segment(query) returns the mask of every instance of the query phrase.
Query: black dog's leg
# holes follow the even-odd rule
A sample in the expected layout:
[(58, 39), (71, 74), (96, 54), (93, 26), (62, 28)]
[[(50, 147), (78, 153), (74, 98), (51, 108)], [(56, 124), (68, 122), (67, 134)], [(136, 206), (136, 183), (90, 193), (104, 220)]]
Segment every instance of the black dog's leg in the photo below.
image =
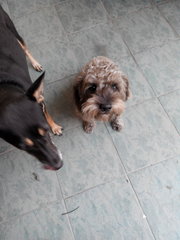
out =
[(41, 104), (43, 111), (44, 114), (48, 124), (49, 124), (50, 127), (52, 131), (55, 135), (62, 135), (62, 131), (63, 129), (61, 126), (56, 124), (48, 112), (46, 108), (46, 106), (44, 102), (39, 103)]
[(5, 23), (7, 27), (15, 36), (18, 41), (18, 42), (24, 51), (26, 55), (30, 61), (34, 69), (38, 71), (42, 71), (42, 67), (34, 58), (29, 51), (23, 39), (19, 34), (16, 29), (12, 21), (5, 11), (4, 10), (5, 22)]

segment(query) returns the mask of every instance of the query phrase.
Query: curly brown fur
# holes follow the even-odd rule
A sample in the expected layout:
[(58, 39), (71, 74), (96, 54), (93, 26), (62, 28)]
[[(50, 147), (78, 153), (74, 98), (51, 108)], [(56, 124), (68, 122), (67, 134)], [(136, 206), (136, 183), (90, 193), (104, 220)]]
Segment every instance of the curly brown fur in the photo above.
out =
[(128, 98), (130, 94), (128, 78), (120, 71), (118, 67), (114, 62), (107, 58), (102, 56), (98, 56), (100, 57), (93, 58), (89, 63), (85, 65), (81, 71), (77, 76), (75, 80), (74, 91), (74, 96), (78, 114), (83, 121), (83, 128), (87, 133), (91, 133), (95, 124), (95, 120), (104, 121), (109, 121), (113, 129), (117, 131), (120, 131), (123, 125), (119, 117), (125, 109), (124, 103)]

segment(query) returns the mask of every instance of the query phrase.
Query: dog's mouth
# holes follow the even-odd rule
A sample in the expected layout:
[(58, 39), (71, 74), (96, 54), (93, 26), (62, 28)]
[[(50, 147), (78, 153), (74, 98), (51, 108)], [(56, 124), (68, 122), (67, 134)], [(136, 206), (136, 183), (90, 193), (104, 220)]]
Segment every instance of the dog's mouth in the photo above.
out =
[(43, 168), (47, 170), (51, 170), (56, 171), (60, 169), (60, 167), (58, 168), (53, 167), (48, 165), (44, 165)]
[(56, 167), (45, 164), (43, 166), (44, 169), (49, 170), (57, 171), (58, 170), (63, 166), (63, 161), (59, 161), (61, 162), (56, 166), (54, 166)]
[(110, 111), (106, 112), (108, 111), (101, 111), (100, 113), (103, 115), (108, 115)]
[(54, 166), (48, 164), (44, 164), (43, 167), (44, 169), (48, 170), (52, 170), (56, 171), (60, 169), (63, 165), (62, 156), (61, 152), (58, 150), (58, 154), (60, 159), (58, 162), (53, 164)]

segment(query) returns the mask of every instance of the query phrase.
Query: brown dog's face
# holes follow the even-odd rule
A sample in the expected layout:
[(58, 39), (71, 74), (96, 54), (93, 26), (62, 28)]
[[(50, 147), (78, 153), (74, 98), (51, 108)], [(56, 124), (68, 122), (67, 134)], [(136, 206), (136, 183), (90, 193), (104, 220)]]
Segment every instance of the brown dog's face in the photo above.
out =
[[(123, 112), (124, 108), (124, 101), (126, 101), (129, 95), (129, 91), (128, 80), (120, 71), (112, 69), (104, 69), (100, 68), (90, 70), (85, 73), (84, 76), (81, 75), (75, 89), (76, 102), (84, 120), (87, 121), (94, 119), (104, 121), (108, 121), (114, 116), (118, 116)], [(77, 96), (80, 99), (77, 102)]]

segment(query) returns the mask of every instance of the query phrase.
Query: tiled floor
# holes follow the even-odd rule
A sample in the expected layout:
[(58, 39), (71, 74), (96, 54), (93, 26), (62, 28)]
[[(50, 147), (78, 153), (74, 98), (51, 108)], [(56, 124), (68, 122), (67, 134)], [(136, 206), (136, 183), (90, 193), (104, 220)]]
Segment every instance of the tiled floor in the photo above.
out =
[[(180, 62), (180, 0), (44, 0), (0, 0), (2, 4), (13, 20), (19, 32), (25, 39), (34, 56), (41, 62), (46, 72), (46, 100), (50, 111), (54, 118), (64, 126), (64, 135), (60, 137), (52, 137), (63, 153), (64, 159), (64, 167), (57, 172), (43, 170), (38, 161), (0, 140), (0, 240), (176, 240), (180, 240)], [(104, 55), (112, 58), (129, 77), (133, 94), (133, 98), (128, 101), (126, 111), (124, 115), (125, 128), (119, 133), (114, 132), (108, 124), (98, 123), (93, 134), (89, 135), (83, 132), (81, 122), (75, 117), (72, 96), (72, 85), (74, 76), (85, 63), (93, 57), (98, 55)], [(34, 81), (38, 75), (29, 65), (30, 75)], [(77, 209), (67, 215), (62, 214)]]

